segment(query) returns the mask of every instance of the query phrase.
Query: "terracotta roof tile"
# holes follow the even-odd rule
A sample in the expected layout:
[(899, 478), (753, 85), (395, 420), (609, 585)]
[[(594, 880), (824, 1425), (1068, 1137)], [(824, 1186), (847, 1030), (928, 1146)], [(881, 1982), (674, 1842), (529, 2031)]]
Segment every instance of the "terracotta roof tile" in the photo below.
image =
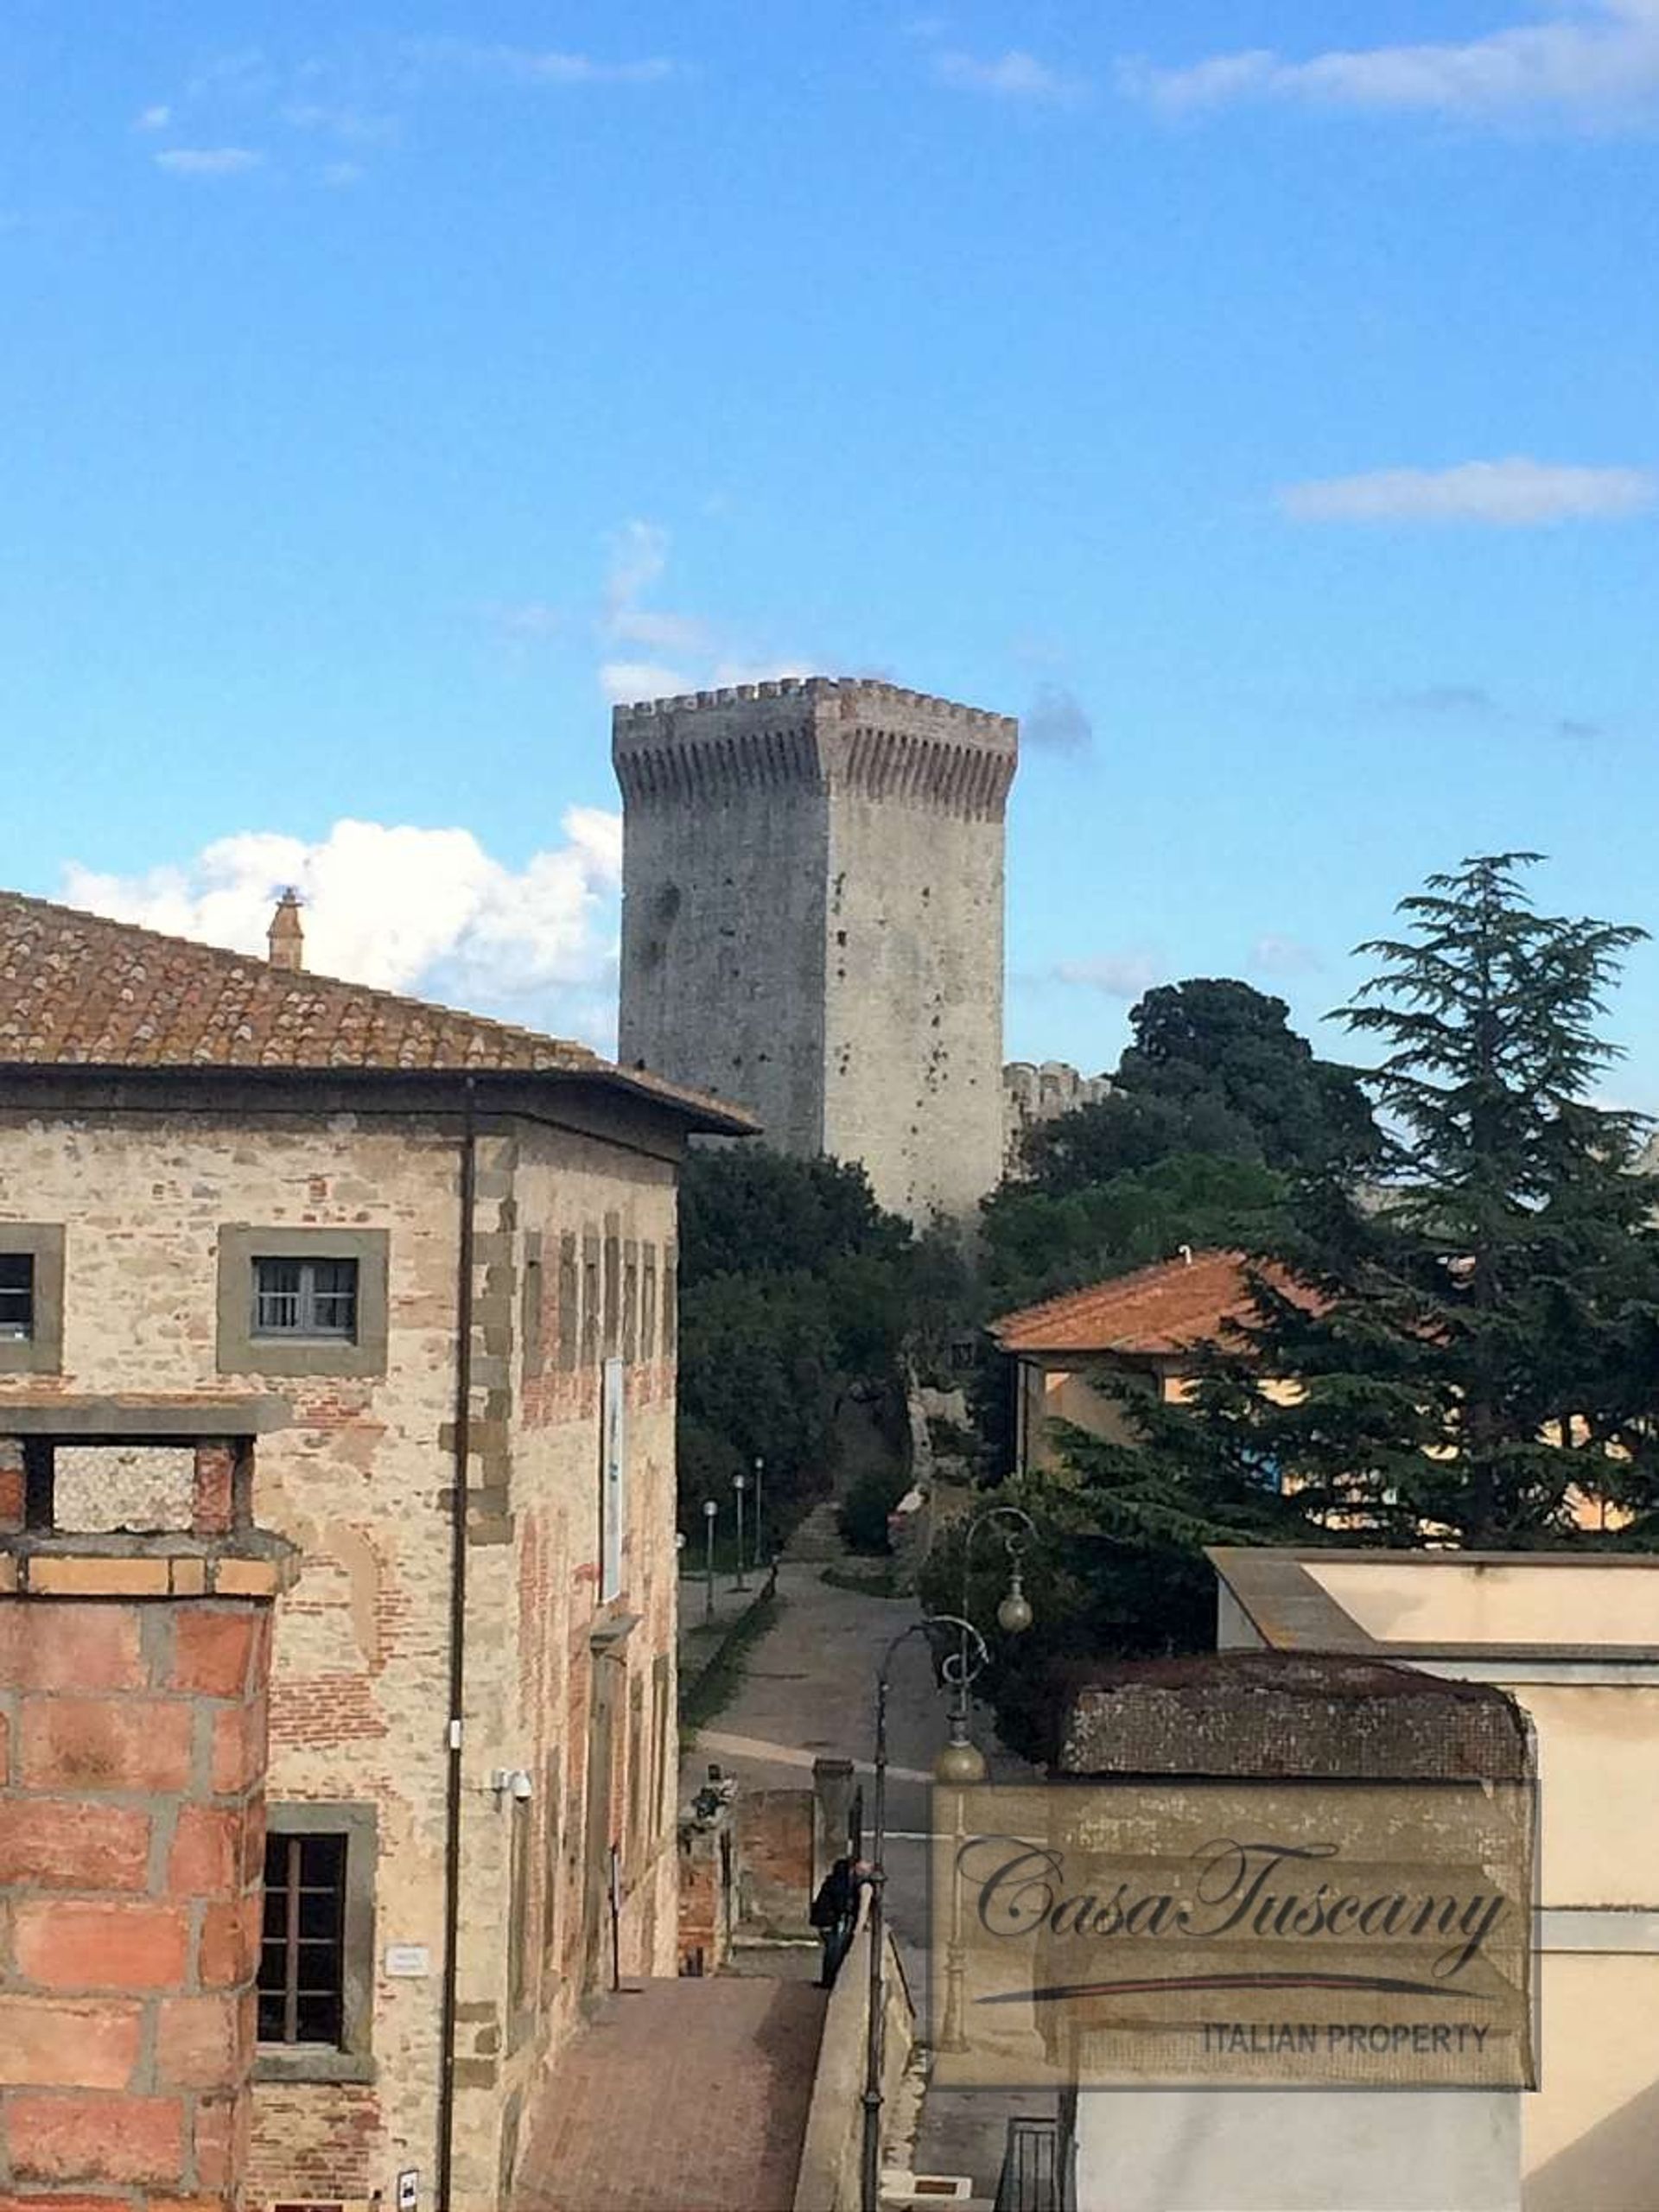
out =
[(256, 957), (158, 933), (12, 893), (0, 892), (0, 1066), (79, 1066), (122, 1069), (240, 1068), (273, 1070), (553, 1073), (584, 1077), (657, 1098), (702, 1126), (737, 1134), (753, 1126), (741, 1110), (639, 1071), (620, 1070), (582, 1045), (500, 1021), (350, 982), (272, 966)]
[[(1253, 1310), (1247, 1281), (1245, 1255), (1235, 1250), (1208, 1250), (1148, 1266), (1122, 1277), (1103, 1281), (1002, 1317), (989, 1325), (992, 1334), (1007, 1352), (1092, 1352), (1148, 1357), (1178, 1354), (1220, 1338), (1229, 1323), (1248, 1319)], [(1309, 1299), (1278, 1267), (1259, 1263), (1259, 1273), (1292, 1297)]]

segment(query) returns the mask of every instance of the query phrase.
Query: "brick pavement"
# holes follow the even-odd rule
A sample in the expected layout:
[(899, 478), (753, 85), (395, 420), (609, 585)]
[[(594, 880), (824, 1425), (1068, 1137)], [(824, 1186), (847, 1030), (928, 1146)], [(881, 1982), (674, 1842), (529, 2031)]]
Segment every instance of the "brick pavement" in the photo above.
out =
[(817, 1987), (799, 1981), (718, 1977), (648, 1982), (639, 1993), (608, 1997), (594, 2023), (561, 2053), (531, 2127), (530, 2145), (513, 2199), (514, 2212), (790, 2212), (825, 2001)]

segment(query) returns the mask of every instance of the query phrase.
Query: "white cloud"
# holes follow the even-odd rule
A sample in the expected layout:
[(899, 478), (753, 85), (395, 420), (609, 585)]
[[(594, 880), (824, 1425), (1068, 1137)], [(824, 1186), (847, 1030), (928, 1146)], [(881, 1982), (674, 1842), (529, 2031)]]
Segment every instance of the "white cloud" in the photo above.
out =
[(1050, 972), (1053, 980), (1066, 985), (1086, 987), (1108, 996), (1133, 1001), (1159, 982), (1165, 972), (1165, 964), (1148, 953), (1130, 953), (1058, 963)]
[(326, 164), (319, 173), (321, 183), (332, 188), (347, 188), (361, 181), (365, 171), (356, 162), (341, 161)]
[(548, 642), (564, 637), (569, 626), (569, 619), (565, 608), (549, 601), (531, 600), (520, 602), (494, 605), (486, 610), (492, 620), (505, 635), (526, 642)]
[(296, 130), (315, 133), (351, 145), (383, 145), (394, 141), (398, 134), (398, 124), (390, 117), (365, 112), (353, 106), (308, 100), (289, 104), (281, 110), (283, 120)]
[(641, 85), (658, 83), (682, 73), (682, 65), (667, 57), (655, 56), (624, 60), (604, 60), (580, 52), (540, 49), (456, 39), (437, 39), (414, 42), (408, 49), (416, 60), (450, 64), (523, 83), (556, 86)]
[(73, 863), (65, 869), (61, 894), (67, 902), (124, 920), (263, 956), (271, 911), (283, 887), (293, 884), (303, 898), (306, 966), (315, 972), (432, 998), (563, 1033), (571, 1029), (609, 1050), (621, 847), (620, 817), (599, 808), (569, 807), (561, 818), (563, 842), (512, 868), (490, 856), (470, 831), (341, 820), (317, 843), (266, 830), (219, 839), (186, 862), (129, 876), (97, 874)]
[(1622, 518), (1644, 512), (1659, 498), (1659, 479), (1643, 468), (1557, 466), (1516, 456), (1500, 461), (1465, 463), (1438, 471), (1403, 468), (1306, 482), (1282, 488), (1276, 497), (1283, 512), (1298, 521), (1472, 523), (1511, 527), (1530, 526), (1572, 519)]
[(608, 702), (625, 704), (645, 699), (680, 696), (702, 689), (693, 677), (666, 664), (646, 662), (607, 660), (601, 664), (599, 673), (601, 688)]
[(1248, 99), (1276, 99), (1376, 111), (1437, 113), (1480, 120), (1541, 115), (1588, 126), (1632, 121), (1659, 109), (1659, 0), (1551, 0), (1552, 21), (1509, 26), (1473, 40), (1329, 50), (1297, 61), (1268, 48), (1214, 54), (1185, 67), (1160, 68), (1139, 60), (1123, 65), (1124, 88), (1172, 112), (1211, 109)]
[(823, 671), (797, 657), (787, 656), (766, 658), (726, 658), (715, 661), (709, 680), (714, 688), (732, 687), (785, 678), (801, 678)]
[(808, 665), (798, 656), (766, 654), (722, 636), (715, 625), (696, 614), (643, 605), (641, 601), (664, 578), (671, 542), (662, 525), (636, 518), (612, 534), (596, 633), (601, 653), (599, 680), (602, 694), (613, 704), (806, 674)]
[(1249, 949), (1249, 965), (1254, 972), (1282, 976), (1305, 975), (1320, 971), (1324, 962), (1314, 949), (1288, 936), (1270, 932), (1259, 937)]
[(223, 147), (208, 149), (168, 149), (152, 156), (156, 166), (168, 174), (198, 178), (229, 176), (245, 174), (264, 166), (266, 157), (263, 151), (241, 147)]
[(953, 88), (1011, 100), (1039, 105), (1075, 105), (1089, 91), (1085, 80), (1054, 68), (1023, 49), (1011, 49), (995, 58), (980, 58), (956, 49), (938, 52), (932, 58), (933, 73), (939, 81)]
[(622, 607), (613, 614), (610, 632), (616, 641), (664, 652), (698, 653), (709, 651), (711, 640), (708, 624), (696, 616), (643, 608)]
[(149, 132), (166, 129), (171, 123), (173, 111), (170, 106), (162, 102), (145, 107), (135, 119), (134, 127), (137, 130)]

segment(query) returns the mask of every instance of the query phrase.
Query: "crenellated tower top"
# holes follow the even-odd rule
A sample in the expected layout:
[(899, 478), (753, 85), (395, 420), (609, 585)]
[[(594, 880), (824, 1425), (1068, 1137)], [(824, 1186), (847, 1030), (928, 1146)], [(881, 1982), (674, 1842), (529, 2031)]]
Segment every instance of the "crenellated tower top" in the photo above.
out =
[(613, 717), (613, 760), (625, 799), (630, 806), (677, 805), (712, 798), (734, 786), (803, 788), (824, 794), (848, 792), (973, 819), (1001, 820), (1018, 760), (1018, 724), (1014, 719), (872, 679), (814, 677), (772, 680), (615, 707)]

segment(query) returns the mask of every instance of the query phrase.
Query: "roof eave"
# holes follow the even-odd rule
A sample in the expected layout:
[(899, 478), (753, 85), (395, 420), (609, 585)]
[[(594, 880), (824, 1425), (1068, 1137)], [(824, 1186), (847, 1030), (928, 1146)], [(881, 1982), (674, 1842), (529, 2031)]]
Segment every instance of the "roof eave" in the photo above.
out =
[(486, 1090), (569, 1087), (614, 1091), (664, 1115), (686, 1135), (754, 1136), (761, 1130), (759, 1120), (743, 1109), (669, 1084), (645, 1072), (625, 1070), (595, 1058), (592, 1064), (538, 1068), (441, 1066), (385, 1067), (350, 1063), (281, 1064), (187, 1060), (142, 1064), (77, 1059), (0, 1061), (0, 1092), (6, 1085), (133, 1084), (141, 1087), (197, 1077), (271, 1087), (308, 1083), (431, 1093), (454, 1090), (459, 1097), (470, 1084), (476, 1096)]

